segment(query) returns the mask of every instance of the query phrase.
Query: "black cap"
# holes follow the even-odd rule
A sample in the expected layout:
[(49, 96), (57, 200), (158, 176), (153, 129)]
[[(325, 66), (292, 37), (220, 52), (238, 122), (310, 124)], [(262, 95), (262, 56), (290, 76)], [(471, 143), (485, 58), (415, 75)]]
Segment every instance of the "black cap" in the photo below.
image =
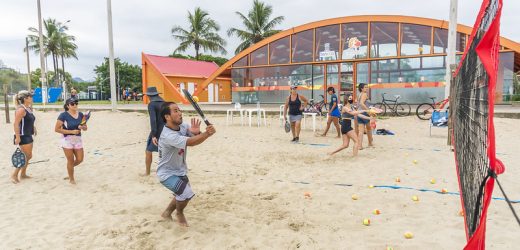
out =
[(65, 101), (65, 105), (68, 105), (72, 103), (76, 103), (77, 105), (78, 101), (76, 98), (71, 98), (73, 97), (69, 98)]

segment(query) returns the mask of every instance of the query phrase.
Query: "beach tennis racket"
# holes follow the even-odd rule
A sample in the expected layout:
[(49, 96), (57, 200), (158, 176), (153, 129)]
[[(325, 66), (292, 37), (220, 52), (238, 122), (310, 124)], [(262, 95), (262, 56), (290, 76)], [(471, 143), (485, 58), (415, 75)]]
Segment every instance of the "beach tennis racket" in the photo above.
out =
[(90, 110), (88, 111), (84, 114), (81, 122), (80, 125), (86, 125), (86, 124), (90, 118), (91, 114), (91, 111)]
[(191, 94), (185, 89), (182, 90), (185, 95), (185, 96), (194, 108), (197, 113), (198, 113), (205, 123), (207, 125), (211, 125), (211, 124), (207, 119), (197, 103), (194, 100)]
[(19, 147), (18, 146), (12, 156), (12, 163), (15, 168), (20, 168), (26, 165), (26, 155), (23, 153)]
[(285, 129), (284, 127), (286, 133), (289, 133), (291, 128), (290, 125), (291, 124), (287, 121), (285, 121), (285, 126), (284, 124)]

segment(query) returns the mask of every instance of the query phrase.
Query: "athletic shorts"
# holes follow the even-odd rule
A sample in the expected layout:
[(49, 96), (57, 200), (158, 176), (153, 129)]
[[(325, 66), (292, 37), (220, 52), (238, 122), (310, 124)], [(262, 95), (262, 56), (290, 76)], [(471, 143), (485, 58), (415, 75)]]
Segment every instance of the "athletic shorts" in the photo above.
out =
[(336, 108), (336, 109), (332, 111), (330, 115), (334, 117), (340, 118), (341, 117), (341, 113), (340, 113), (339, 109)]
[(189, 200), (195, 196), (191, 188), (188, 177), (186, 176), (176, 176), (175, 175), (168, 177), (166, 180), (161, 182), (161, 184), (171, 191), (172, 191), (177, 201), (182, 201)]
[[(19, 145), (25, 145), (33, 143), (33, 137), (30, 135), (21, 135), (20, 137), (20, 141)], [(13, 144), (15, 144), (15, 141), (16, 137), (14, 134), (13, 140)]]
[[(370, 121), (371, 120), (362, 119), (364, 118), (357, 117), (358, 124), (361, 125), (365, 125), (369, 123)], [(361, 114), (367, 117), (369, 117), (369, 115), (365, 112), (364, 112)]]
[(147, 141), (146, 151), (151, 152), (158, 152), (158, 145), (157, 147), (154, 143), (153, 145), (152, 137), (150, 134)]
[(289, 115), (289, 120), (291, 123), (294, 122), (301, 121), (302, 119), (302, 115)]
[(351, 120), (347, 119), (342, 119), (340, 123), (341, 125), (341, 132), (342, 134), (346, 134), (354, 129), (352, 127), (351, 124)]
[(69, 149), (82, 149), (83, 147), (82, 140), (81, 136), (73, 135), (69, 135), (62, 138), (61, 143), (62, 148)]

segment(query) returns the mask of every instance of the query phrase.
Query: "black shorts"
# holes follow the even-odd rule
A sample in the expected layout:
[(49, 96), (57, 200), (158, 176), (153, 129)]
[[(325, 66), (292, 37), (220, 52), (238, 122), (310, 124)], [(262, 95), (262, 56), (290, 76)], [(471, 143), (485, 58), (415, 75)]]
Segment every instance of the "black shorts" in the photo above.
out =
[(353, 130), (351, 123), (351, 120), (349, 119), (342, 119), (341, 122), (341, 132), (342, 134), (346, 134), (351, 131)]
[(153, 152), (158, 152), (158, 148), (154, 143), (153, 145), (152, 137), (150, 134), (147, 141), (146, 151)]
[[(33, 137), (30, 135), (21, 135), (20, 137), (20, 141), (19, 145), (24, 145), (33, 143)], [(15, 144), (15, 141), (16, 137), (14, 134), (13, 140), (13, 144)]]

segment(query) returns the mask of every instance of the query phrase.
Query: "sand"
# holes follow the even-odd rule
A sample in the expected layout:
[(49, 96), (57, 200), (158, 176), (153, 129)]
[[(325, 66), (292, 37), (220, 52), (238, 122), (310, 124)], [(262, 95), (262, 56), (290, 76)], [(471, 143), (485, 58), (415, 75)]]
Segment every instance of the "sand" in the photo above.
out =
[[(190, 227), (181, 229), (175, 222), (161, 220), (160, 214), (173, 196), (160, 184), (155, 175), (144, 177), (137, 175), (144, 172), (144, 150), (149, 128), (147, 115), (138, 113), (93, 112), (88, 131), (84, 133), (85, 161), (76, 170), (76, 187), (63, 180), (66, 175), (66, 162), (54, 129), (57, 112), (36, 112), (39, 134), (35, 137), (33, 162), (44, 161), (30, 165), (27, 173), (34, 178), (15, 185), (8, 180), (11, 172), (10, 156), (14, 150), (12, 144), (12, 124), (7, 125), (2, 111), (0, 137), (4, 145), (0, 150), (0, 249), (260, 249), (384, 249), (388, 246), (398, 249), (461, 249), (466, 242), (462, 216), (457, 215), (461, 207), (459, 196), (399, 189), (368, 188), (369, 185), (395, 185), (458, 192), (453, 155), (446, 146), (446, 129), (434, 128), (430, 138), (428, 124), (414, 117), (382, 119), (377, 125), (395, 131), (395, 136), (375, 136), (376, 147), (363, 150), (353, 160), (350, 148), (332, 157), (325, 154), (341, 144), (330, 131), (328, 138), (316, 137), (311, 130), (303, 130), (300, 144), (290, 144), (290, 135), (285, 133), (276, 118), (268, 119), (268, 127), (225, 126), (225, 116), (209, 116), (218, 133), (201, 145), (188, 149), (189, 176), (196, 195), (185, 211)], [(497, 150), (507, 169), (499, 178), (511, 199), (520, 200), (519, 163), (520, 120), (496, 119), (497, 137)], [(520, 243), (520, 231), (506, 203), (495, 200), (490, 204), (486, 243), (489, 249), (516, 249)], [(413, 232), (414, 239), (403, 238), (406, 231)], [(371, 226), (362, 225), (365, 218), (371, 219)], [(373, 209), (380, 209), (381, 215), (373, 215)], [(497, 187), (493, 196), (502, 197)], [(411, 201), (414, 195), (418, 196), (419, 202)], [(429, 183), (432, 178), (437, 179), (435, 184)], [(157, 170), (154, 162), (151, 171)], [(355, 194), (358, 200), (350, 198)]]

